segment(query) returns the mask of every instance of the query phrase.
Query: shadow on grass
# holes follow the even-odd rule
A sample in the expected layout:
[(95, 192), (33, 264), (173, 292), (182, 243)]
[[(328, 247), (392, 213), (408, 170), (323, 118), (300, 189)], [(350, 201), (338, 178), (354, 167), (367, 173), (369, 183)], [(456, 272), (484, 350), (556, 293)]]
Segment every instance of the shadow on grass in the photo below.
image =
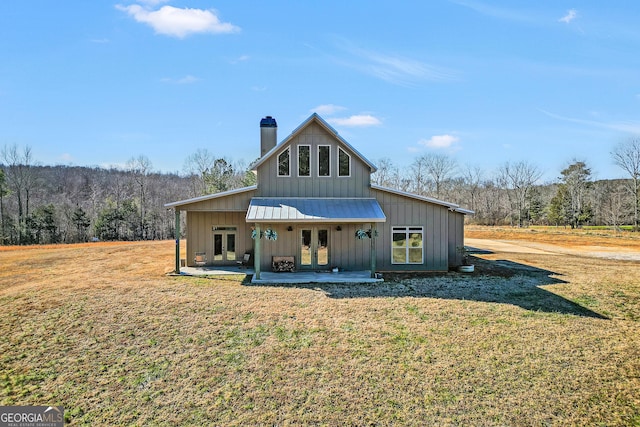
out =
[(328, 297), (340, 299), (351, 298), (402, 297), (417, 297), (475, 301), (515, 305), (527, 310), (554, 313), (568, 314), (601, 319), (609, 319), (604, 316), (545, 289), (544, 286), (565, 283), (554, 272), (506, 260), (491, 261), (473, 257), (473, 262), (476, 270), (472, 275), (453, 272), (445, 273), (424, 273), (418, 274), (384, 273), (384, 283), (363, 284), (353, 283), (315, 283), (288, 285), (265, 285), (272, 286), (311, 289), (324, 292)]

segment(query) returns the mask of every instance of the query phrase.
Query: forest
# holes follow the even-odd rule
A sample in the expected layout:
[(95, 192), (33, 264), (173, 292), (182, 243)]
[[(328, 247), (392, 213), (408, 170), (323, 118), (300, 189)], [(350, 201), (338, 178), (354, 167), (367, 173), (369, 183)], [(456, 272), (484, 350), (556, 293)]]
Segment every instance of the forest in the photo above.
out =
[[(12, 145), (0, 149), (0, 245), (69, 243), (102, 240), (151, 240), (175, 238), (175, 214), (164, 207), (165, 203), (233, 189), (255, 184), (256, 179), (250, 164), (217, 156), (206, 149), (200, 149), (188, 156), (180, 173), (163, 173), (155, 171), (149, 159), (144, 154), (131, 158), (124, 167), (45, 166), (35, 159), (31, 148)], [(587, 225), (638, 229), (638, 209), (640, 205), (640, 138), (631, 138), (611, 150), (611, 160), (620, 167), (620, 178), (612, 180), (594, 180), (588, 162), (575, 160), (559, 173), (555, 182), (541, 183), (541, 167), (526, 161), (506, 162), (496, 170), (487, 171), (477, 167), (459, 164), (449, 155), (431, 153), (416, 157), (409, 167), (401, 167), (388, 158), (379, 159), (376, 163), (378, 170), (371, 176), (372, 183), (437, 199), (453, 202), (476, 213), (467, 217), (467, 221), (478, 224), (524, 227), (532, 225), (550, 225), (577, 228)]]

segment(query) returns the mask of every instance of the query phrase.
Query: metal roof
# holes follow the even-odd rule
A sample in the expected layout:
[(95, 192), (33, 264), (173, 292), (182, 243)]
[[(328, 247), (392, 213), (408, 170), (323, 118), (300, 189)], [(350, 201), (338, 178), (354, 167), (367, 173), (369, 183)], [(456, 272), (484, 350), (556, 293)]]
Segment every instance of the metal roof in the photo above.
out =
[(335, 222), (350, 223), (373, 222), (377, 223), (386, 221), (385, 215), (376, 199), (368, 198), (267, 198), (253, 197), (246, 214), (246, 222)]
[(251, 186), (245, 187), (207, 195), (179, 201), (164, 204), (164, 207), (168, 208), (177, 207), (193, 203), (205, 201), (224, 197), (245, 192), (257, 190), (257, 185), (253, 185)]
[(474, 211), (462, 208), (458, 205), (454, 203), (444, 201), (437, 199), (431, 197), (418, 195), (413, 193), (410, 193), (399, 190), (381, 186), (375, 184), (371, 184), (371, 189), (378, 190), (398, 195), (432, 203), (447, 207), (452, 211), (458, 212), (464, 214), (475, 214)]

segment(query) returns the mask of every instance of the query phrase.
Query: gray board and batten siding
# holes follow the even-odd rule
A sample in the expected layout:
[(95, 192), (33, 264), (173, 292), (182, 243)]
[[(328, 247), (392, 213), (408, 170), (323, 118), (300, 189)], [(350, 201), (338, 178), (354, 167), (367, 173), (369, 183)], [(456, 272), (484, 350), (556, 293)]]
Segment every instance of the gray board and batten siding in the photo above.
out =
[[(449, 207), (417, 199), (400, 193), (377, 187), (371, 191), (378, 201), (388, 219), (385, 223), (378, 225), (379, 235), (376, 242), (377, 258), (377, 267), (379, 271), (448, 271), (448, 242), (447, 237), (449, 230)], [(392, 264), (392, 230), (393, 226), (414, 226), (423, 228), (423, 264)]]
[[(370, 175), (372, 171), (372, 165), (365, 163), (359, 154), (348, 146), (340, 141), (325, 128), (316, 121), (312, 121), (274, 148), (265, 160), (257, 164), (257, 175), (258, 189), (257, 196), (262, 197), (370, 197)], [(310, 176), (298, 176), (298, 146), (310, 146)], [(319, 176), (318, 169), (318, 146), (330, 146), (330, 176)], [(350, 156), (350, 177), (338, 176), (338, 146)], [(278, 176), (278, 156), (286, 149), (290, 149), (290, 176)]]
[(244, 188), (191, 199), (166, 205), (186, 212), (186, 262), (188, 266), (193, 266), (196, 252), (204, 252), (207, 256), (207, 264), (212, 264), (213, 258), (214, 232), (212, 227), (236, 227), (236, 259), (241, 259), (244, 253), (252, 250), (253, 244), (251, 237), (251, 230), (245, 219), (247, 207), (256, 192), (256, 186)]

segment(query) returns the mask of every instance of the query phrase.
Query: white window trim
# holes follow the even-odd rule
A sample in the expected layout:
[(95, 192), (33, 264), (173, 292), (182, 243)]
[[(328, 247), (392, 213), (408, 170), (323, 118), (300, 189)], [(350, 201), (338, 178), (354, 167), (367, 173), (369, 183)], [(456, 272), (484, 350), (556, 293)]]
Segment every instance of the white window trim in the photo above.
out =
[[(297, 146), (297, 176), (301, 178), (309, 178), (312, 176), (311, 165), (312, 165), (311, 156), (312, 154), (311, 145), (307, 144), (302, 144)], [(309, 149), (309, 174), (307, 175), (300, 175), (300, 148), (303, 147), (308, 147)]]
[[(287, 148), (283, 150), (277, 155), (276, 160), (277, 176), (280, 177), (290, 177), (291, 175), (291, 150), (289, 145)], [(286, 175), (280, 174), (280, 156), (286, 152), (288, 152), (289, 157), (288, 172)]]
[[(337, 163), (337, 173), (339, 178), (346, 178), (351, 177), (351, 155), (345, 151), (345, 150), (340, 147), (338, 147), (337, 153), (337, 160), (336, 165)], [(348, 156), (348, 174), (346, 175), (340, 175), (340, 154), (341, 152)]]
[[(420, 265), (424, 264), (425, 254), (425, 238), (424, 227), (420, 226), (392, 226), (391, 231), (391, 263), (394, 265)], [(421, 262), (409, 262), (409, 247), (408, 245), (410, 232), (417, 232), (419, 228), (422, 238), (422, 246), (419, 248), (422, 249), (422, 253)], [(393, 245), (393, 235), (396, 231), (400, 232), (403, 231), (405, 232), (407, 245), (405, 249), (405, 262), (394, 262), (393, 255), (394, 246)]]
[[(331, 176), (331, 145), (325, 144), (321, 145), (317, 145), (317, 176), (321, 178), (330, 178)], [(329, 149), (328, 158), (327, 156), (329, 163), (329, 174), (327, 175), (320, 175), (320, 154), (319, 152), (321, 147), (328, 147)]]

